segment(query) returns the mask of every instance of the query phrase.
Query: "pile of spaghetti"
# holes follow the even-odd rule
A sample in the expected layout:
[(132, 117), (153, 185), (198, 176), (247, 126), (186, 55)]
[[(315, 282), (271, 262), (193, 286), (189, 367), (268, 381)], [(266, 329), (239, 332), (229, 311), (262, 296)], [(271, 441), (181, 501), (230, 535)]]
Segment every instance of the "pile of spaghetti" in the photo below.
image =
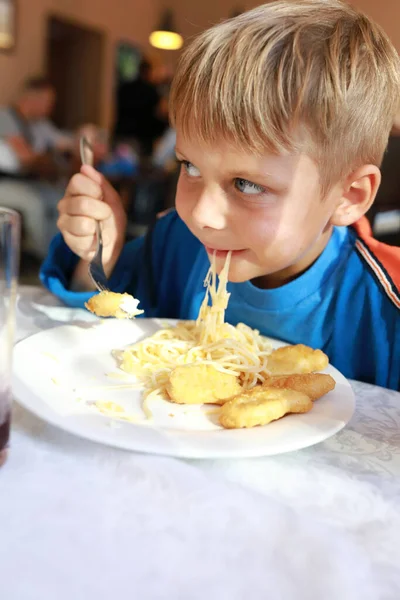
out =
[(227, 283), (231, 256), (229, 252), (225, 264), (217, 280), (215, 261), (214, 257), (205, 281), (206, 293), (199, 312), (197, 321), (180, 322), (175, 326), (159, 330), (152, 336), (129, 347), (119, 355), (121, 369), (130, 374), (134, 374), (145, 389), (145, 399), (144, 410), (148, 414), (147, 400), (155, 396), (167, 398), (166, 388), (171, 373), (178, 365), (198, 363), (213, 365), (220, 372), (233, 374), (238, 377), (244, 389), (248, 389), (265, 380), (262, 373), (266, 368), (267, 358), (271, 351), (270, 345), (258, 332), (241, 323), (235, 327), (225, 322), (225, 313), (230, 295), (227, 291)]

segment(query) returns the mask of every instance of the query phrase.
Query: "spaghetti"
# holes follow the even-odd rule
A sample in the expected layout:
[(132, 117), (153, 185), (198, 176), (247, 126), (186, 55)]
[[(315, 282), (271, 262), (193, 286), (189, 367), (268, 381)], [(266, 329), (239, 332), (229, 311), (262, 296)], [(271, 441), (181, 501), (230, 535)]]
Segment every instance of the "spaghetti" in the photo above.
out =
[(175, 326), (159, 330), (155, 334), (117, 354), (120, 361), (120, 368), (126, 372), (135, 375), (145, 389), (145, 398), (143, 408), (147, 417), (152, 416), (147, 402), (153, 397), (169, 398), (166, 389), (171, 372), (178, 366), (199, 363), (211, 365), (220, 372), (232, 374), (238, 377), (244, 389), (249, 389), (264, 381), (267, 359), (271, 351), (270, 345), (257, 331), (241, 323), (235, 326), (225, 322), (225, 314), (230, 295), (227, 291), (228, 276), (231, 257), (229, 252), (226, 261), (217, 281), (215, 255), (205, 280), (206, 293), (196, 321), (180, 322)]

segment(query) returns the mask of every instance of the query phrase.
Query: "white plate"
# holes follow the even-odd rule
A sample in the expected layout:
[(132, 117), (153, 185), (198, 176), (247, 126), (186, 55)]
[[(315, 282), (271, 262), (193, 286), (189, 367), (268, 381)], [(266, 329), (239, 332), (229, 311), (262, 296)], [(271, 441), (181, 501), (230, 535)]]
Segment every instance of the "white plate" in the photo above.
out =
[[(14, 395), (19, 403), (42, 419), (71, 433), (97, 442), (130, 450), (181, 457), (198, 458), (246, 457), (272, 455), (304, 448), (325, 440), (343, 428), (352, 416), (355, 404), (353, 393), (348, 381), (330, 365), (327, 370), (336, 380), (336, 389), (317, 402), (310, 413), (299, 415), (291, 415), (263, 427), (244, 430), (225, 430), (218, 426), (215, 413), (209, 414), (213, 407), (177, 405), (161, 400), (152, 401), (153, 420), (146, 421), (141, 410), (141, 389), (107, 389), (107, 386), (129, 383), (106, 377), (109, 372), (117, 372), (116, 362), (111, 354), (112, 350), (122, 348), (152, 334), (168, 321), (139, 319), (134, 321), (109, 320), (67, 325), (41, 332), (16, 344), (14, 356)], [(138, 423), (115, 420), (98, 413), (86, 403), (99, 400), (111, 400), (123, 406), (126, 411), (137, 416)], [(282, 346), (282, 342), (272, 341), (274, 347)]]

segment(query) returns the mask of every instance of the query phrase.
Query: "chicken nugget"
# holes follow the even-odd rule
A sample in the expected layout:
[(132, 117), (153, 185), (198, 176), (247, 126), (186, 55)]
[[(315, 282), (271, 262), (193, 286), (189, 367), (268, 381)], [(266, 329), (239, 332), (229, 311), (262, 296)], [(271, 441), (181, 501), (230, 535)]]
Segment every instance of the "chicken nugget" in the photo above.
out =
[(221, 408), (219, 419), (220, 424), (225, 428), (248, 428), (265, 425), (275, 420), (279, 419), (288, 413), (306, 413), (312, 409), (313, 404), (309, 397), (303, 393), (285, 389), (269, 388), (262, 386), (257, 386), (252, 389), (242, 393), (226, 402)]
[(100, 317), (115, 317), (119, 319), (131, 318), (143, 313), (143, 311), (138, 309), (138, 305), (139, 301), (134, 298), (129, 294), (126, 293), (122, 294), (109, 291), (103, 291), (91, 297), (85, 305), (88, 310)]
[(172, 402), (183, 404), (195, 404), (218, 403), (222, 400), (236, 395), (242, 391), (238, 378), (234, 375), (221, 372), (216, 369), (211, 365), (203, 364), (190, 364), (176, 367), (172, 372), (167, 387), (168, 394)]
[(299, 374), (310, 373), (323, 370), (328, 366), (329, 362), (328, 356), (320, 350), (315, 350), (302, 344), (287, 346), (275, 350), (269, 355), (267, 363), (267, 372), (272, 375)]
[(263, 384), (263, 387), (284, 389), (288, 389), (304, 393), (313, 401), (315, 401), (334, 389), (336, 384), (334, 379), (329, 374), (314, 373), (309, 374), (277, 375), (268, 377)]

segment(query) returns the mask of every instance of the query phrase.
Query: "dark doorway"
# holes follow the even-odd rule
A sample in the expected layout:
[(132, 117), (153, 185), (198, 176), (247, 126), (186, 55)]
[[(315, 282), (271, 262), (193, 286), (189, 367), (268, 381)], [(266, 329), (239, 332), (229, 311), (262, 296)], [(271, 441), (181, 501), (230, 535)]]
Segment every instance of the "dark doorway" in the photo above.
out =
[(68, 129), (73, 129), (85, 123), (101, 124), (101, 95), (103, 68), (105, 37), (104, 33), (58, 17), (49, 16), (47, 26), (47, 75), (55, 87), (57, 94), (57, 102), (53, 117), (54, 122), (61, 128)]

